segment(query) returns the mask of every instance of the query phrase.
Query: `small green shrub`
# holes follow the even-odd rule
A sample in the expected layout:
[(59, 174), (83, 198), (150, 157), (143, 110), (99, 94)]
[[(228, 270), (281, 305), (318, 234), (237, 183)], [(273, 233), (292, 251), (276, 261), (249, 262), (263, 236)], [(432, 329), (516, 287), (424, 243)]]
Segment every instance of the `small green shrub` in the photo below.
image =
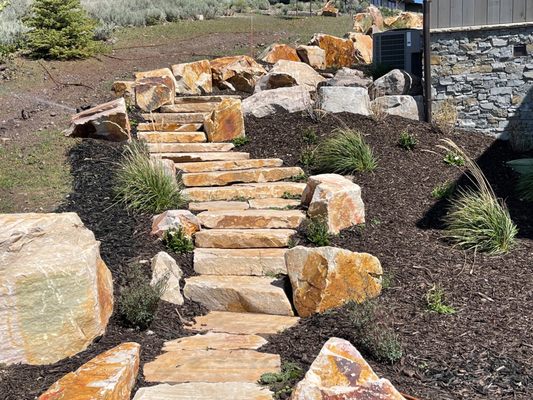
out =
[(311, 148), (308, 147), (303, 150), (300, 157), (299, 161), (303, 166), (308, 168), (312, 168), (316, 162), (315, 149)]
[(245, 145), (249, 143), (250, 141), (249, 137), (241, 136), (240, 137), (234, 138), (232, 141), (233, 145), (236, 147), (240, 147)]
[(296, 175), (289, 178), (289, 181), (294, 182), (306, 182), (308, 179), (308, 175), (304, 173), (302, 173), (297, 175)]
[(267, 385), (274, 394), (274, 399), (286, 398), (282, 396), (290, 396), (291, 393), (296, 382), (302, 379), (304, 375), (304, 371), (298, 364), (289, 362), (284, 362), (281, 367), (281, 373), (266, 373), (261, 376), (259, 383), (263, 385)]
[(457, 153), (453, 151), (448, 151), (445, 155), (443, 159), (444, 163), (448, 165), (457, 166), (463, 166), (465, 165), (465, 161), (464, 157)]
[(151, 160), (146, 145), (138, 141), (134, 141), (126, 146), (123, 158), (119, 163), (115, 181), (115, 190), (117, 199), (129, 208), (142, 212), (159, 213), (169, 209), (173, 209), (178, 208), (183, 205), (185, 201), (181, 193), (180, 185), (170, 176), (166, 172), (161, 163)]
[(409, 131), (402, 131), (400, 135), (398, 142), (398, 145), (402, 148), (409, 151), (414, 150), (418, 143), (416, 137), (408, 132)]
[(316, 150), (316, 169), (322, 172), (327, 172), (343, 174), (351, 174), (357, 172), (374, 171), (377, 167), (377, 161), (370, 146), (365, 141), (362, 135), (358, 132), (348, 129), (337, 130), (334, 136), (324, 141)]
[(154, 285), (150, 285), (150, 278), (143, 273), (140, 265), (133, 265), (128, 274), (128, 286), (122, 289), (118, 301), (118, 314), (127, 326), (136, 327), (143, 329), (148, 328), (153, 320), (157, 310), (160, 299), (166, 288), (168, 278), (162, 279)]
[(445, 304), (445, 294), (444, 290), (436, 285), (432, 285), (434, 286), (426, 293), (426, 301), (428, 310), (441, 314), (453, 314), (457, 311), (451, 306)]
[(517, 191), (520, 197), (524, 200), (531, 202), (533, 202), (533, 173), (527, 173), (529, 174), (524, 174), (519, 177), (517, 185)]
[(445, 199), (451, 197), (451, 196), (455, 190), (455, 184), (452, 182), (446, 181), (446, 182), (439, 184), (433, 188), (432, 193), (431, 191), (431, 196), (436, 199), (439, 200)]
[(307, 127), (303, 132), (303, 138), (304, 142), (308, 145), (313, 145), (317, 144), (318, 140), (318, 136), (315, 128), (311, 127)]
[(326, 221), (322, 218), (312, 218), (307, 220), (305, 226), (305, 235), (308, 241), (312, 243), (317, 246), (326, 246), (330, 245), (331, 240), (332, 236), (329, 232), (328, 226)]
[(163, 236), (163, 244), (170, 250), (174, 252), (183, 254), (191, 252), (194, 250), (194, 245), (191, 239), (186, 235), (181, 227), (177, 229), (170, 229), (166, 231)]

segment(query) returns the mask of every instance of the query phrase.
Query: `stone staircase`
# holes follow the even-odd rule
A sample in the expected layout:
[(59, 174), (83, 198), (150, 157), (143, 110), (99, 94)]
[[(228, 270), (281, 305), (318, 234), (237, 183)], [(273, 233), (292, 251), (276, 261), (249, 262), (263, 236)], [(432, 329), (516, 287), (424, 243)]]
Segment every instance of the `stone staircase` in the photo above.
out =
[(159, 113), (142, 115), (151, 122), (140, 125), (139, 139), (145, 140), (152, 157), (172, 160), (184, 186), (183, 193), (190, 200), (189, 209), (196, 214), (203, 229), (195, 234), (194, 269), (199, 275), (186, 279), (184, 295), (211, 310), (207, 315), (196, 319), (196, 325), (187, 328), (199, 334), (166, 343), (162, 354), (143, 368), (146, 382), (160, 382), (160, 385), (140, 389), (134, 399), (210, 399), (263, 400), (272, 399), (272, 392), (256, 383), (263, 373), (280, 372), (281, 364), (279, 355), (257, 352), (258, 348), (268, 342), (261, 335), (275, 334), (297, 323), (292, 304), (287, 295), (283, 280), (277, 277), (286, 274), (285, 253), (296, 230), (305, 219), (305, 213), (296, 209), (306, 184), (290, 181), (304, 174), (299, 167), (283, 167), (282, 159), (250, 159), (250, 154), (234, 150), (234, 144), (208, 142), (207, 135), (201, 131), (201, 122), (223, 96), (176, 98), (176, 104), (162, 107)]

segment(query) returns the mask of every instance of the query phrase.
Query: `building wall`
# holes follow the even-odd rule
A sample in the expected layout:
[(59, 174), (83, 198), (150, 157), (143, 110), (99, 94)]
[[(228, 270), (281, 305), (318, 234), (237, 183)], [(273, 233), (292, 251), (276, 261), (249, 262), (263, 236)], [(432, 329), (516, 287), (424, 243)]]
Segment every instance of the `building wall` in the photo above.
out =
[[(492, 135), (504, 138), (515, 135), (533, 137), (533, 26), (523, 26), (519, 27), (504, 27), (497, 29), (454, 32), (431, 32), (432, 50), (432, 78), (434, 107), (435, 111), (443, 101), (448, 100), (455, 103), (458, 113), (460, 127), (477, 129)], [(521, 55), (524, 50), (526, 55)]]

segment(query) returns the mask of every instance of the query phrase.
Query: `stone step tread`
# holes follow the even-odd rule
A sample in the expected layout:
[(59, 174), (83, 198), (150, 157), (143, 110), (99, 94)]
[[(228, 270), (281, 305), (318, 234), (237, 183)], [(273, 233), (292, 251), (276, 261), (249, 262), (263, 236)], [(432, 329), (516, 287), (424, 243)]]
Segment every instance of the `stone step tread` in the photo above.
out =
[(149, 131), (144, 132), (138, 132), (137, 135), (138, 139), (146, 141), (148, 143), (202, 143), (207, 141), (207, 138), (204, 132), (194, 131), (196, 132), (167, 132)]
[(208, 332), (205, 334), (198, 334), (193, 336), (185, 337), (165, 342), (164, 344), (163, 351), (166, 352), (184, 350), (241, 350), (245, 349), (256, 350), (269, 342), (259, 335), (247, 335), (233, 334), (214, 332)]
[(245, 382), (230, 382), (218, 383), (196, 382), (185, 383), (172, 385), (164, 384), (141, 388), (137, 392), (133, 400), (273, 400), (273, 394), (265, 387), (255, 383)]
[[(187, 196), (189, 200), (198, 202), (205, 201), (234, 200), (241, 200), (279, 197), (283, 197), (287, 196), (292, 197), (301, 196), (306, 186), (306, 183), (284, 182), (268, 182), (264, 183), (251, 183), (239, 184), (222, 187), (211, 187), (187, 188), (183, 190), (183, 194)], [(231, 155), (236, 153), (227, 153)]]
[(200, 275), (185, 279), (184, 296), (188, 299), (200, 303), (209, 310), (214, 311), (248, 312), (290, 316), (294, 315), (291, 304), (283, 288), (277, 283), (276, 278), (251, 276), (231, 276), (209, 275)]
[(255, 168), (242, 170), (222, 171), (191, 173), (186, 173), (181, 176), (184, 186), (193, 187), (223, 186), (232, 183), (272, 182), (284, 180), (304, 174), (302, 169), (298, 167), (264, 167), (262, 168)]
[(235, 147), (232, 143), (148, 143), (148, 149), (150, 153), (188, 153), (211, 152), (227, 152), (231, 150)]
[(174, 113), (197, 112), (209, 112), (215, 109), (219, 102), (192, 102), (190, 103), (181, 103), (170, 105), (165, 105), (160, 108), (160, 113)]
[(238, 249), (216, 249), (196, 248), (194, 251), (194, 269), (198, 274), (209, 275), (234, 275), (257, 276), (274, 276), (280, 274), (287, 274), (285, 258), (285, 254), (288, 249), (278, 248)]
[(251, 313), (241, 313), (212, 311), (205, 315), (196, 317), (194, 325), (185, 327), (185, 330), (192, 331), (207, 331), (240, 334), (272, 335), (279, 333), (296, 325), (299, 321), (299, 317), (292, 317), (276, 315), (271, 315)]
[(288, 247), (292, 238), (297, 232), (291, 229), (210, 229), (197, 232), (194, 236), (196, 247), (203, 248), (277, 248)]
[(154, 360), (144, 365), (143, 374), (147, 382), (175, 383), (196, 382), (250, 382), (254, 383), (265, 373), (280, 371), (280, 355), (264, 353), (253, 350), (211, 350), (201, 349), (199, 350), (182, 350), (167, 352), (160, 355)]
[(240, 99), (242, 97), (238, 95), (211, 95), (209, 96), (190, 96), (176, 97), (174, 101), (175, 104), (192, 103), (215, 102), (220, 102), (225, 99), (228, 98)]
[(191, 202), (188, 206), (189, 210), (194, 211), (213, 211), (236, 210), (245, 210), (249, 209), (249, 203), (246, 201), (213, 201), (211, 202)]
[(300, 206), (301, 202), (299, 199), (294, 199), (272, 198), (266, 198), (264, 199), (249, 199), (248, 204), (250, 209), (277, 209), (279, 210), (296, 208), (296, 207)]
[(305, 213), (299, 210), (232, 210), (228, 211), (204, 211), (197, 215), (202, 226), (211, 229), (278, 229), (282, 228), (295, 229), (299, 227), (306, 217)]
[(171, 132), (190, 132), (199, 131), (202, 127), (204, 123), (191, 123), (187, 124), (171, 123), (162, 123), (147, 122), (143, 123), (139, 123), (137, 127), (137, 132), (144, 131)]
[(253, 159), (245, 160), (223, 161), (202, 162), (190, 163), (176, 163), (176, 169), (186, 173), (212, 172), (217, 171), (243, 170), (252, 168), (267, 167), (279, 167), (283, 165), (283, 160), (276, 158), (272, 158), (268, 159)]
[(203, 124), (205, 120), (210, 113), (200, 112), (198, 113), (142, 113), (141, 115), (143, 119), (147, 121), (151, 121), (157, 123), (177, 123), (182, 124), (199, 123)]
[(173, 160), (175, 162), (215, 161), (230, 160), (238, 160), (247, 159), (250, 157), (250, 153), (240, 152), (196, 152), (180, 153), (169, 152), (165, 153), (157, 153), (161, 158)]

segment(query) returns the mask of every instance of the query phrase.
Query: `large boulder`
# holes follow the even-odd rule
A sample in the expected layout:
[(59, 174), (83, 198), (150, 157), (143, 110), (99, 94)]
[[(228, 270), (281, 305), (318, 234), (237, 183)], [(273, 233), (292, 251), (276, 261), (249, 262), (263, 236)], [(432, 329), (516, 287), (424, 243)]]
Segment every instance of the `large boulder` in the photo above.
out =
[(371, 16), (372, 20), (372, 25), (376, 27), (379, 31), (383, 31), (384, 27), (384, 21), (380, 9), (373, 5), (369, 5), (366, 9), (365, 11)]
[(0, 363), (23, 363), (35, 365), (51, 364), (85, 350), (96, 337), (104, 333), (113, 308), (113, 288), (111, 274), (100, 256), (99, 243), (75, 213), (51, 214), (0, 214), (0, 338)]
[(373, 100), (379, 97), (389, 95), (404, 95), (408, 94), (413, 86), (413, 77), (405, 71), (398, 69), (394, 69), (376, 80), (371, 84), (368, 90), (371, 99)]
[(174, 103), (175, 95), (175, 90), (174, 81), (167, 77), (145, 77), (147, 78), (137, 79), (135, 86), (135, 98), (137, 107), (141, 110), (147, 112), (151, 112), (156, 110), (165, 105), (169, 105)]
[(377, 98), (371, 102), (371, 109), (374, 111), (383, 112), (390, 115), (395, 115), (409, 119), (416, 120), (420, 120), (422, 111), (421, 106), (412, 96), (404, 95), (396, 95), (392, 96), (383, 96)]
[(344, 339), (330, 338), (324, 345), (317, 357), (310, 367), (303, 380), (297, 384), (292, 394), (291, 400), (329, 400), (333, 399), (358, 400), (406, 400), (388, 380), (378, 377), (354, 346)]
[(407, 12), (403, 12), (399, 15), (385, 18), (384, 21), (384, 26), (389, 29), (401, 28), (402, 29), (423, 29), (423, 14), (419, 13)]
[(39, 396), (39, 400), (65, 400), (69, 399), (88, 400), (129, 400), (132, 390), (135, 385), (139, 367), (140, 355), (140, 344), (129, 342), (115, 347), (95, 357), (73, 372), (69, 373), (52, 385), (46, 392)]
[(285, 44), (273, 44), (266, 48), (263, 52), (258, 58), (265, 63), (274, 64), (281, 60), (296, 61), (300, 61), (300, 60), (296, 51), (293, 47)]
[(181, 229), (186, 236), (191, 237), (195, 233), (200, 230), (200, 223), (197, 217), (188, 210), (169, 210), (153, 217), (151, 234), (159, 237), (163, 237), (164, 233), (170, 229), (174, 229), (176, 230)]
[(375, 257), (366, 253), (357, 253), (335, 247), (328, 247), (310, 248), (302, 246), (298, 246), (288, 250), (285, 255), (288, 273), (292, 286), (293, 302), (299, 316), (305, 317), (341, 306), (350, 301), (362, 302), (375, 297), (381, 293), (381, 281), (382, 269), (379, 260)]
[(328, 112), (335, 113), (347, 112), (357, 114), (366, 115), (370, 115), (370, 99), (367, 90), (361, 87), (324, 86), (319, 88), (319, 99), (320, 109)]
[(305, 63), (285, 60), (281, 60), (276, 63), (269, 73), (268, 73), (260, 79), (256, 88), (256, 91), (275, 89), (282, 87), (301, 86), (305, 88), (309, 91), (316, 91), (317, 85), (326, 80), (310, 66)]
[(65, 132), (66, 136), (74, 137), (103, 139), (114, 141), (125, 141), (130, 139), (130, 125), (126, 107), (125, 98), (121, 97), (111, 101), (97, 106), (81, 112), (72, 116), (70, 126)]
[(355, 87), (359, 87), (366, 88), (373, 82), (371, 78), (366, 78), (362, 72), (358, 70), (347, 68), (342, 68), (336, 72), (334, 78), (329, 79), (318, 86), (332, 86)]
[(309, 45), (314, 45), (320, 47), (325, 51), (326, 61), (326, 68), (332, 68), (351, 67), (355, 62), (355, 50), (353, 42), (348, 39), (344, 39), (329, 35), (320, 33), (314, 35)]
[(184, 301), (181, 291), (180, 284), (183, 275), (182, 271), (174, 259), (168, 253), (161, 251), (154, 256), (151, 260), (152, 276), (151, 285), (156, 285), (163, 280), (165, 284), (164, 290), (161, 299), (168, 302), (178, 305), (182, 305)]
[(305, 87), (296, 86), (263, 91), (255, 94), (243, 100), (243, 109), (244, 115), (251, 115), (260, 118), (282, 111), (290, 113), (304, 111), (311, 107), (313, 103), (308, 90)]
[(212, 80), (211, 65), (208, 59), (194, 62), (177, 64), (172, 66), (172, 72), (176, 81), (176, 94), (187, 94), (194, 95), (207, 94), (212, 92)]
[(115, 81), (112, 86), (112, 90), (116, 97), (123, 97), (128, 105), (135, 105), (135, 81)]
[(335, 2), (333, 1), (327, 1), (327, 2), (323, 7), (321, 11), (321, 15), (323, 16), (330, 17), (338, 17), (339, 15), (339, 11), (335, 6)]
[(266, 74), (266, 70), (259, 64), (249, 56), (230, 56), (215, 59), (211, 61), (211, 66), (213, 82), (220, 89), (229, 89), (252, 93), (259, 78)]
[(354, 18), (354, 22), (353, 31), (357, 33), (366, 34), (372, 34), (373, 19), (370, 13), (364, 12), (355, 14)]
[(345, 36), (349, 39), (354, 43), (355, 53), (355, 57), (358, 62), (366, 64), (372, 64), (373, 54), (373, 41), (372, 36), (360, 33), (354, 32), (350, 32)]
[(242, 103), (240, 99), (234, 98), (225, 98), (220, 102), (219, 102), (209, 116), (204, 120), (204, 128), (209, 142), (219, 142), (230, 141), (238, 137), (243, 137), (245, 134), (245, 130)]
[(322, 70), (326, 68), (326, 53), (323, 49), (318, 46), (313, 46), (299, 45), (296, 49), (298, 55), (301, 61), (309, 65), (315, 69)]
[(309, 217), (322, 219), (327, 223), (329, 232), (333, 234), (337, 234), (343, 229), (360, 224), (365, 222), (365, 211), (364, 204), (361, 197), (361, 188), (350, 180), (338, 174), (322, 174), (309, 177), (306, 187), (302, 195), (301, 204), (308, 207), (308, 213)]

